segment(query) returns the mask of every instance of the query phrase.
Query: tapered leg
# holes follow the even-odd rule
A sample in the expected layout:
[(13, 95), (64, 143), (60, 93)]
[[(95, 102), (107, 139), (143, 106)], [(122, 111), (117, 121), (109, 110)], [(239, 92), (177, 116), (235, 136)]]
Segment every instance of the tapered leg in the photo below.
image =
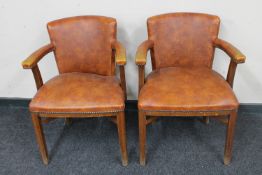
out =
[(71, 125), (72, 123), (72, 119), (70, 118), (65, 118), (65, 125)]
[(223, 116), (217, 119), (222, 123), (226, 125), (228, 125), (229, 117), (230, 116)]
[(231, 161), (232, 155), (233, 140), (235, 127), (237, 116), (237, 112), (232, 112), (229, 117), (227, 129), (226, 141), (225, 146), (224, 159), (224, 163), (225, 165), (229, 165)]
[(209, 121), (209, 117), (203, 117), (203, 121), (205, 124), (209, 124), (210, 120)]
[(36, 114), (31, 114), (32, 116), (32, 120), (34, 128), (37, 141), (41, 155), (42, 159), (44, 164), (47, 165), (48, 163), (48, 154), (46, 146), (45, 138), (43, 133), (41, 121), (38, 115)]
[(139, 111), (139, 139), (140, 155), (140, 165), (145, 165), (145, 158), (146, 154), (145, 156), (146, 142), (146, 117), (142, 111)]
[(123, 166), (127, 166), (128, 162), (127, 148), (126, 141), (126, 133), (125, 120), (125, 116), (124, 112), (120, 112), (119, 114), (118, 112), (117, 119), (117, 123), (119, 139), (120, 146), (122, 159), (122, 164)]

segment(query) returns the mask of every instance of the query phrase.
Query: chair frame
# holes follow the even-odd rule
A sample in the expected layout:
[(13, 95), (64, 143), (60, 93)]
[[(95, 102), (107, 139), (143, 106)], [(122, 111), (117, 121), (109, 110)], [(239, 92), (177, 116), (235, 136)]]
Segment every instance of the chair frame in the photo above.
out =
[[(227, 129), (225, 146), (224, 153), (224, 164), (229, 165), (231, 161), (232, 155), (232, 150), (234, 133), (237, 116), (238, 109), (233, 110), (228, 110), (212, 111), (210, 110), (204, 111), (147, 111), (139, 110), (139, 136), (140, 158), (140, 164), (144, 166), (146, 163), (146, 126), (154, 122), (158, 118), (162, 116), (187, 117), (194, 116), (203, 117), (205, 123), (209, 123), (209, 117), (213, 117), (215, 118), (222, 119), (226, 117), (226, 121)], [(222, 49), (231, 59), (229, 67), (226, 80), (233, 89), (233, 83), (236, 70), (238, 63), (245, 63), (245, 57), (239, 50), (229, 43), (223, 40), (216, 38), (213, 42), (213, 47)], [(145, 67), (147, 55), (147, 52), (150, 51), (152, 60), (154, 56), (154, 42), (151, 40), (146, 40), (139, 46), (136, 55), (136, 63), (138, 67), (139, 77), (139, 93), (145, 82)]]
[[(70, 123), (70, 118), (74, 118), (78, 117), (79, 118), (102, 117), (110, 117), (113, 123), (117, 125), (120, 148), (122, 157), (122, 165), (127, 167), (128, 163), (128, 158), (126, 137), (125, 115), (124, 111), (110, 111), (106, 112), (97, 112), (75, 113), (38, 113), (32, 112), (31, 115), (36, 137), (43, 163), (47, 166), (49, 162), (48, 155), (48, 151), (46, 145), (44, 133), (42, 127), (42, 123), (47, 123), (52, 120), (56, 118), (66, 118), (66, 123)], [(55, 48), (53, 44), (49, 44), (39, 49), (32, 54), (25, 60), (21, 63), (24, 69), (31, 69), (33, 74), (37, 90), (41, 88), (43, 84), (42, 77), (38, 66), (38, 62), (47, 54), (50, 52), (55, 51)], [(125, 95), (126, 100), (126, 90), (125, 71), (124, 67), (126, 63), (126, 51), (122, 44), (117, 41), (112, 41), (112, 52), (115, 59), (117, 65), (119, 66), (120, 72), (121, 87)]]

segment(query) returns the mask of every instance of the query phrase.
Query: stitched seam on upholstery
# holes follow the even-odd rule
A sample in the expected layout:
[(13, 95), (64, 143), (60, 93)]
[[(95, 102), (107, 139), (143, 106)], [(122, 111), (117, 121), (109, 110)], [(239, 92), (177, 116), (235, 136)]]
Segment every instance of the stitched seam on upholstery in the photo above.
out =
[(32, 113), (48, 114), (100, 114), (111, 113), (122, 112), (125, 110), (116, 110), (114, 111), (109, 111), (95, 112), (41, 112), (33, 111)]

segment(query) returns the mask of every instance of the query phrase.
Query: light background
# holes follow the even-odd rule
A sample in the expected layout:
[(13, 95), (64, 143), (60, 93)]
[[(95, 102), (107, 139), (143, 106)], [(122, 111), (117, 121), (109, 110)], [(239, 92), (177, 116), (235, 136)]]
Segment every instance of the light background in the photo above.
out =
[[(46, 23), (53, 20), (65, 17), (84, 15), (99, 15), (110, 16), (116, 18), (118, 23), (118, 39), (127, 47), (127, 56), (128, 62), (126, 68), (126, 75), (128, 91), (128, 99), (137, 99), (138, 77), (137, 68), (134, 63), (134, 56), (138, 45), (147, 38), (146, 27), (146, 19), (151, 16), (164, 13), (173, 12), (198, 12), (214, 14), (220, 16), (221, 20), (220, 37), (232, 43), (244, 53), (247, 57), (246, 63), (239, 65), (236, 74), (234, 88), (237, 96), (241, 103), (262, 103), (262, 9), (262, 0), (256, 0), (169, 0), (79, 0), (25, 0), (21, 1), (15, 0), (0, 0), (0, 97), (22, 97), (31, 98), (35, 94), (36, 90), (33, 78), (31, 71), (22, 69), (21, 62), (34, 51), (45, 44), (49, 43), (49, 39), (46, 28)], [(40, 62), (40, 68), (44, 81), (45, 81), (57, 74), (56, 66), (53, 55), (50, 54)], [(216, 50), (214, 65), (214, 69), (221, 73), (222, 75), (226, 75), (229, 59), (222, 51)], [(150, 62), (147, 63), (147, 73), (151, 70)]]

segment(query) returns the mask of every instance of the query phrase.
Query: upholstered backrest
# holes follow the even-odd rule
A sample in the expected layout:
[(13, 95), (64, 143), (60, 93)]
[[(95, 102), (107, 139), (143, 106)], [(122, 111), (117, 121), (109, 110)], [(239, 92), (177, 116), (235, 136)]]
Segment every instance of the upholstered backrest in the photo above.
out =
[(151, 17), (147, 20), (148, 29), (148, 33), (149, 39), (154, 42), (154, 46), (151, 52), (152, 59), (153, 69), (176, 66), (201, 66), (212, 67), (214, 48), (212, 42), (218, 35), (220, 21), (219, 17), (211, 15), (204, 14), (190, 13), (174, 13), (170, 14), (165, 14), (157, 16)]
[(55, 47), (55, 55), (59, 73), (78, 72), (93, 73), (103, 75), (112, 75), (114, 71), (114, 61), (112, 55), (112, 48), (111, 43), (116, 37), (116, 20), (112, 18), (105, 17), (99, 16), (81, 16), (77, 17), (66, 18), (50, 22), (47, 26), (51, 41)]

